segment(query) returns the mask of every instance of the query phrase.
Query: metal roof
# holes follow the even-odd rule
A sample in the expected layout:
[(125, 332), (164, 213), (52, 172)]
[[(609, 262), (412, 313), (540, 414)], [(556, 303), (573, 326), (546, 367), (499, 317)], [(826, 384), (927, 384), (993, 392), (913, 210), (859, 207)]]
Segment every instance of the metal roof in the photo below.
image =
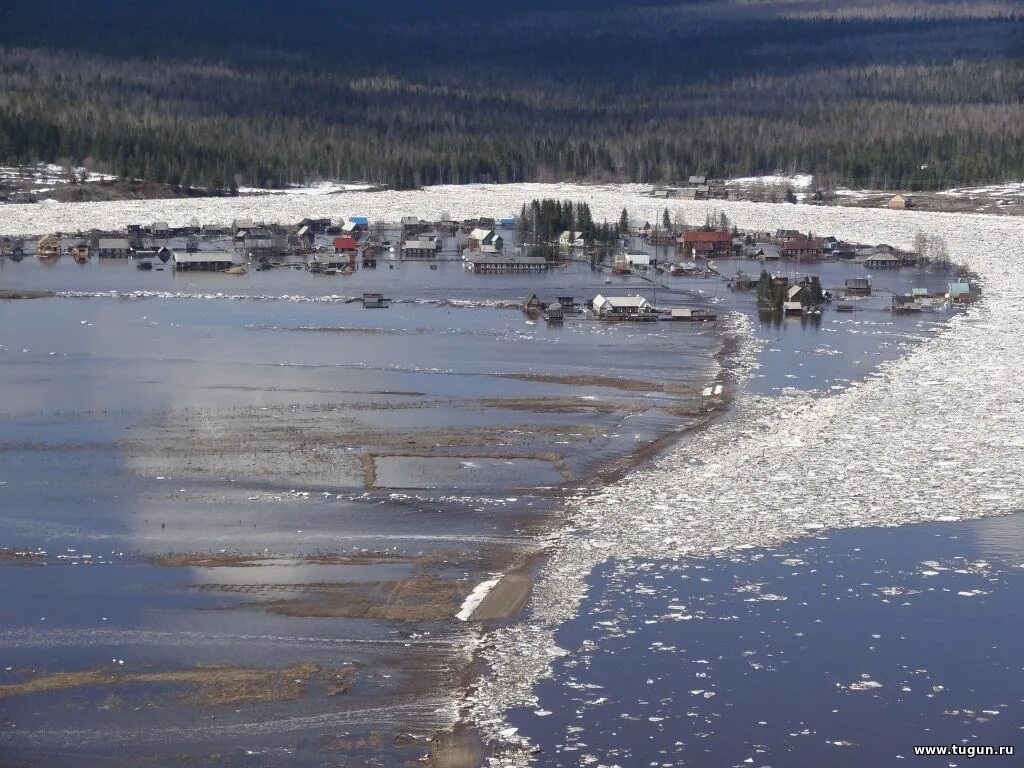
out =
[(234, 262), (234, 254), (227, 251), (180, 251), (176, 250), (173, 254), (175, 263), (198, 263), (221, 262)]

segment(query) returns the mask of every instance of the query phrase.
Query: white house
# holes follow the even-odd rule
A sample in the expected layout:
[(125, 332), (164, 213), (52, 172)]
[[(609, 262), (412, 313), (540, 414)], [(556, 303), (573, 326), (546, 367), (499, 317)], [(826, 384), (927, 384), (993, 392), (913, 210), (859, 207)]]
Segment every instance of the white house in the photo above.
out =
[(653, 310), (645, 298), (641, 296), (607, 297), (598, 294), (592, 301), (593, 312), (600, 318), (611, 318), (653, 314)]
[(583, 247), (585, 244), (582, 231), (563, 231), (559, 237), (559, 245), (563, 247)]
[(649, 267), (651, 262), (651, 257), (648, 253), (634, 252), (626, 252), (624, 255), (624, 261), (631, 267)]

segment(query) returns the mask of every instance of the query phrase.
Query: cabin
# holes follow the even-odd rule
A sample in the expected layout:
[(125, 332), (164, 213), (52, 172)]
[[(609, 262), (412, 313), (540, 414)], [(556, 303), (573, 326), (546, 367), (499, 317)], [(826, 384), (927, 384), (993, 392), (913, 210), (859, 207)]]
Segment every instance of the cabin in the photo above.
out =
[(91, 257), (92, 250), (90, 245), (84, 241), (80, 241), (69, 248), (69, 252), (77, 263), (83, 263), (89, 260)]
[(890, 308), (893, 313), (913, 313), (922, 311), (921, 305), (916, 302), (914, 296), (905, 296), (893, 295)]
[(950, 300), (956, 303), (965, 303), (973, 300), (970, 284), (966, 282), (954, 282), (948, 284), (947, 294)]
[(543, 317), (548, 323), (555, 324), (559, 324), (563, 322), (564, 318), (563, 306), (557, 301), (548, 305), (544, 308)]
[(231, 231), (227, 225), (219, 224), (205, 224), (200, 227), (200, 234), (205, 237), (212, 237), (223, 236)]
[(128, 238), (101, 238), (98, 242), (98, 254), (100, 258), (126, 258), (132, 256), (134, 251)]
[(756, 243), (752, 255), (756, 258), (762, 261), (779, 261), (781, 257), (780, 247), (773, 243)]
[(733, 277), (729, 283), (729, 288), (736, 290), (750, 291), (757, 288), (758, 279), (740, 270)]
[[(134, 253), (135, 259), (158, 259), (163, 263), (167, 263), (173, 255), (173, 252), (165, 246), (153, 249), (137, 249)], [(198, 250), (196, 249), (185, 249), (188, 250)]]
[(351, 236), (340, 236), (333, 239), (333, 247), (336, 254), (355, 254), (358, 248), (357, 242), (355, 238)]
[(646, 237), (652, 227), (647, 220), (635, 218), (637, 219), (630, 219), (628, 223), (629, 225), (629, 230), (632, 235), (638, 237)]
[(863, 277), (858, 278), (848, 278), (844, 280), (844, 287), (845, 293), (849, 295), (860, 295), (864, 296), (871, 295), (871, 283), (869, 278)]
[(158, 221), (152, 223), (150, 227), (150, 234), (155, 237), (165, 238), (170, 236), (171, 230), (168, 222), (164, 221)]
[(322, 272), (326, 270), (332, 270), (345, 269), (354, 270), (356, 267), (356, 250), (340, 253), (319, 253), (314, 255), (307, 264), (307, 268), (312, 272)]
[(340, 228), (341, 234), (357, 239), (359, 239), (367, 229), (359, 222), (349, 220)]
[(362, 257), (362, 267), (369, 269), (376, 269), (377, 263), (377, 249), (371, 246), (370, 246), (363, 249), (361, 259)]
[(299, 229), (306, 228), (308, 232), (315, 234), (326, 234), (328, 229), (331, 228), (332, 223), (331, 219), (327, 217), (317, 218), (310, 218), (308, 217), (301, 220), (296, 227)]
[(503, 239), (500, 235), (496, 235), (493, 229), (478, 228), (473, 229), (469, 234), (468, 245), (470, 250), (486, 253), (500, 253), (503, 249)]
[(53, 234), (48, 234), (39, 239), (36, 244), (36, 255), (41, 258), (47, 258), (59, 256), (61, 252), (61, 247), (58, 239)]
[(930, 298), (930, 294), (927, 288), (916, 287), (911, 290), (911, 295), (915, 300), (922, 299), (926, 299)]
[(783, 258), (802, 261), (817, 260), (821, 258), (823, 247), (821, 240), (808, 238), (793, 239), (786, 240), (781, 247), (780, 251)]
[(524, 299), (522, 306), (523, 311), (529, 313), (534, 312), (538, 312), (543, 309), (543, 305), (536, 294), (531, 294)]
[(407, 239), (403, 242), (402, 249), (402, 258), (407, 259), (432, 259), (437, 257), (438, 253), (442, 248), (442, 241), (435, 235), (424, 235), (422, 234), (414, 238)]
[(560, 247), (584, 247), (585, 244), (582, 231), (563, 231), (559, 236), (558, 242)]
[(234, 254), (227, 251), (191, 251), (173, 250), (173, 266), (176, 271), (220, 271), (228, 269), (234, 266)]
[(775, 233), (774, 238), (781, 243), (787, 240), (793, 240), (804, 239), (804, 235), (797, 230), (783, 229), (778, 229)]
[(682, 322), (710, 322), (717, 320), (717, 315), (709, 310), (701, 308), (672, 308), (667, 319), (671, 321)]
[(504, 217), (499, 220), (499, 227), (505, 229), (515, 229), (517, 222), (514, 217)]
[(733, 237), (730, 231), (724, 230), (686, 230), (677, 240), (677, 246), (682, 249), (681, 255), (690, 258), (719, 256), (724, 257), (730, 255), (734, 248)]
[(540, 257), (506, 254), (499, 252), (476, 252), (464, 251), (465, 268), (476, 273), (514, 273), (546, 271), (550, 266), (545, 257)]
[(390, 301), (391, 300), (386, 298), (380, 293), (364, 293), (362, 296), (362, 305), (364, 309), (371, 309), (388, 308)]
[(908, 195), (897, 194), (890, 198), (886, 205), (888, 208), (902, 210), (913, 208), (913, 198)]
[(428, 231), (431, 227), (430, 223), (414, 216), (406, 216), (401, 218), (400, 223), (402, 231), (403, 237), (410, 237)]
[(799, 315), (803, 313), (803, 306), (801, 302), (797, 301), (785, 301), (782, 305), (782, 310), (784, 314), (791, 315)]
[(877, 252), (864, 259), (862, 263), (866, 268), (875, 270), (882, 269), (893, 269), (900, 268), (903, 264), (902, 259), (898, 256), (891, 253), (881, 252)]
[(250, 230), (255, 228), (256, 226), (252, 219), (246, 218), (239, 218), (232, 221), (231, 232), (236, 236), (241, 235)]
[(644, 297), (638, 295), (621, 297), (605, 297), (599, 294), (593, 299), (591, 306), (595, 316), (603, 320), (657, 320), (657, 314)]

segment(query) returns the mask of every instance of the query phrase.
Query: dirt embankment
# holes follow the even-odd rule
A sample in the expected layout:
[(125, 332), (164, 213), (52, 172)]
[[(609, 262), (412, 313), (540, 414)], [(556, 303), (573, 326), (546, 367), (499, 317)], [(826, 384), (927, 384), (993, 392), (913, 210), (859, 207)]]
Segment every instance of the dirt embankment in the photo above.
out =
[(309, 685), (316, 681), (321, 684), (325, 695), (334, 696), (347, 693), (354, 683), (356, 671), (352, 666), (328, 671), (313, 663), (304, 663), (281, 669), (266, 669), (222, 666), (196, 667), (184, 670), (131, 672), (109, 669), (98, 669), (74, 672), (61, 672), (38, 676), (22, 682), (0, 685), (0, 699), (94, 686), (119, 686), (149, 684), (179, 684), (190, 689), (183, 697), (188, 703), (200, 706), (219, 706), (258, 702), (293, 700), (306, 695)]
[(279, 615), (298, 617), (344, 618), (363, 618), (399, 621), (433, 621), (453, 618), (469, 589), (466, 582), (445, 580), (435, 575), (417, 575), (403, 580), (367, 583), (344, 583), (309, 585), (300, 597), (283, 600), (261, 602), (255, 604)]
[(661, 392), (671, 394), (692, 394), (696, 391), (692, 387), (670, 384), (663, 384), (637, 379), (620, 378), (592, 375), (574, 375), (564, 376), (540, 374), (499, 374), (504, 378), (541, 383), (560, 384), (572, 386), (589, 386), (606, 387), (629, 392)]
[(0, 300), (38, 299), (43, 298), (51, 298), (56, 296), (55, 291), (41, 290), (28, 290), (0, 289)]

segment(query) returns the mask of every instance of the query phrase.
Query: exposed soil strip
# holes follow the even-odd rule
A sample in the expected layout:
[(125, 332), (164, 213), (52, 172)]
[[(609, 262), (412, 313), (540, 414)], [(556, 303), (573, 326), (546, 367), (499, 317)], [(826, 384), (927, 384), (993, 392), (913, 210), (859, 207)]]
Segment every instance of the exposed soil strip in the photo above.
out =
[(306, 695), (308, 683), (318, 678), (324, 682), (327, 695), (334, 696), (346, 693), (354, 682), (355, 668), (347, 667), (327, 673), (314, 663), (304, 663), (283, 669), (267, 669), (214, 666), (175, 671), (153, 672), (125, 672), (103, 669), (75, 672), (61, 672), (42, 676), (20, 683), (0, 685), (0, 699), (25, 695), (103, 685), (152, 684), (182, 684), (196, 687), (186, 698), (191, 703), (204, 706), (216, 706), (252, 702), (293, 700)]
[(527, 573), (511, 573), (505, 575), (487, 594), (470, 617), (470, 621), (481, 621), (507, 619), (520, 611), (527, 601), (532, 591), (533, 579)]
[(620, 378), (592, 375), (570, 375), (564, 376), (540, 374), (496, 374), (505, 378), (542, 383), (561, 384), (573, 386), (598, 386), (633, 392), (661, 392), (675, 394), (696, 394), (694, 387), (671, 384), (659, 384), (643, 380)]
[(0, 300), (9, 299), (13, 300), (20, 299), (28, 299), (51, 298), (56, 296), (55, 291), (41, 290), (22, 290), (0, 289)]

